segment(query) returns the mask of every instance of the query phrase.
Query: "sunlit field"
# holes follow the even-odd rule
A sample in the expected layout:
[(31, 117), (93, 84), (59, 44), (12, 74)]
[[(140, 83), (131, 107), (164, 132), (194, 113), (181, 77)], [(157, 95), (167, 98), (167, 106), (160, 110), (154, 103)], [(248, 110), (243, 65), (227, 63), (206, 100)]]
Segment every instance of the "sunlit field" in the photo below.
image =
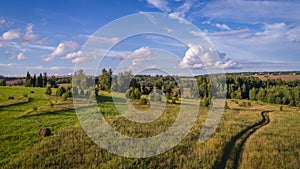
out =
[[(96, 145), (83, 131), (77, 119), (71, 99), (64, 100), (60, 97), (54, 96), (45, 96), (45, 88), (5, 87), (0, 87), (0, 132), (0, 164), (1, 168), (300, 168), (300, 133), (300, 108), (285, 106), (280, 111), (280, 105), (244, 100), (227, 100), (229, 108), (225, 110), (220, 123), (212, 137), (202, 144), (198, 139), (209, 109), (205, 107), (200, 107), (197, 119), (190, 133), (174, 148), (162, 154), (147, 158), (128, 158), (115, 155)], [(131, 122), (119, 115), (109, 93), (103, 91), (98, 98), (98, 104), (106, 119), (118, 132), (134, 137), (150, 137), (165, 131), (176, 120), (181, 104), (187, 104), (186, 101), (178, 101), (174, 104), (166, 104), (165, 110), (158, 119), (146, 125), (142, 123)], [(48, 137), (38, 136), (38, 130), (46, 126), (51, 129), (52, 135)], [(147, 110), (150, 105), (140, 105), (133, 102), (134, 108)], [(14, 96), (14, 100), (8, 100), (8, 96)]]

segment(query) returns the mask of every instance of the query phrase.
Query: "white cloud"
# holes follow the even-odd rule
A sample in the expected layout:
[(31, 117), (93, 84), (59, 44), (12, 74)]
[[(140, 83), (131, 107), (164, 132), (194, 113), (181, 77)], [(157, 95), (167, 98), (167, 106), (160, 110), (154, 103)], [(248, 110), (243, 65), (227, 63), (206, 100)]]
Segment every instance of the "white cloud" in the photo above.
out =
[(79, 57), (83, 55), (81, 51), (77, 51), (79, 52), (75, 52), (67, 54), (64, 58), (65, 59), (71, 59)]
[(217, 32), (210, 33), (207, 35), (212, 36), (238, 36), (245, 37), (245, 35), (249, 35), (250, 31), (250, 30), (246, 28), (247, 29), (232, 30), (231, 31)]
[(188, 44), (189, 48), (186, 52), (185, 55), (179, 65), (180, 68), (196, 69), (213, 68), (219, 68), (224, 69), (235, 68), (240, 67), (238, 63), (230, 59), (225, 58), (225, 54), (221, 52), (220, 58), (216, 57), (215, 52), (211, 48), (207, 50), (204, 50), (202, 46), (198, 44)]
[(92, 59), (86, 56), (82, 56), (80, 57), (74, 58), (72, 61), (72, 63), (76, 64), (79, 63), (83, 63), (91, 60)]
[(16, 63), (15, 63), (1, 64), (0, 62), (0, 66), (5, 67), (12, 67), (16, 65)]
[(33, 26), (35, 25), (31, 24), (28, 24), (26, 28), (26, 32), (23, 38), (24, 41), (33, 41), (37, 39), (37, 34), (36, 36), (33, 32)]
[(23, 60), (26, 59), (25, 55), (23, 53), (19, 53), (17, 56), (18, 61), (19, 60)]
[(149, 47), (142, 47), (138, 49), (133, 52), (124, 58), (127, 60), (131, 60), (132, 62), (133, 67), (135, 65), (139, 65), (143, 60), (144, 62), (145, 58), (151, 54), (151, 51)]
[(119, 42), (120, 41), (118, 37), (109, 38), (101, 37), (91, 37), (88, 42), (90, 43), (94, 43), (109, 44), (115, 44)]
[(55, 50), (47, 57), (42, 60), (45, 62), (49, 62), (54, 60), (56, 56), (62, 55), (72, 51), (76, 49), (77, 47), (78, 49), (78, 44), (74, 41), (66, 41), (59, 43), (59, 44)]
[(175, 12), (173, 12), (173, 16), (174, 14), (175, 16), (184, 18), (186, 17), (186, 13), (190, 11), (190, 10), (193, 5), (194, 1), (192, 0), (188, 0), (186, 1), (182, 4), (182, 5), (175, 9)]
[(215, 25), (215, 26), (223, 30), (231, 30), (231, 29), (228, 25), (224, 24), (220, 24), (218, 23), (216, 24)]
[(3, 40), (9, 40), (18, 39), (20, 36), (20, 34), (18, 30), (10, 30), (4, 33), (3, 34), (2, 36)]
[(147, 0), (148, 3), (153, 6), (159, 9), (164, 12), (170, 12), (170, 8), (168, 6), (168, 2), (165, 0)]
[(1, 41), (0, 44), (0, 48), (4, 46), (3, 45)]
[(38, 66), (29, 66), (25, 67), (26, 69), (31, 70), (50, 70), (54, 71), (65, 70), (70, 70), (74, 69), (73, 67), (69, 67), (57, 66), (50, 67)]
[(300, 18), (300, 3), (295, 1), (258, 1), (228, 0), (223, 0), (221, 1), (212, 1), (207, 3), (201, 11), (201, 16), (211, 18), (215, 18), (219, 20), (226, 21), (230, 21), (244, 23), (259, 23), (257, 22), (264, 23), (268, 20), (269, 21), (284, 20), (292, 22), (298, 22), (299, 24)]
[(205, 54), (203, 50), (203, 47), (200, 45), (188, 44), (189, 48), (186, 52), (185, 55), (179, 65), (180, 68), (192, 68), (199, 69), (204, 67), (200, 58), (202, 56)]
[(296, 27), (287, 31), (286, 34), (287, 32), (287, 37), (290, 41), (294, 42), (298, 42), (299, 44), (300, 40), (300, 26)]

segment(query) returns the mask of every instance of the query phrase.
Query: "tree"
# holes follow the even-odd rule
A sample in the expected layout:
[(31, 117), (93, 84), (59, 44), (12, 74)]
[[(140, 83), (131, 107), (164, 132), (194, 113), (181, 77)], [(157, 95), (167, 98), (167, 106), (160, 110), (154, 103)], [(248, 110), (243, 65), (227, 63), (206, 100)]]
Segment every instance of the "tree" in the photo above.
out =
[(31, 87), (32, 85), (32, 80), (31, 76), (29, 72), (27, 72), (25, 84), (25, 87)]
[(66, 89), (62, 86), (61, 86), (57, 89), (56, 94), (58, 96), (62, 96), (66, 91)]
[(250, 100), (257, 100), (257, 96), (256, 98), (257, 92), (258, 92), (256, 88), (252, 88), (249, 93), (249, 96)]
[(43, 87), (46, 87), (47, 85), (47, 72), (44, 72), (43, 75), (44, 75), (43, 78)]
[(50, 78), (49, 82), (51, 87), (57, 87), (56, 80), (56, 79), (54, 75)]
[(43, 87), (43, 78), (41, 72), (40, 74), (37, 78), (36, 87)]
[(46, 89), (45, 94), (47, 95), (51, 95), (52, 93), (51, 87), (49, 85)]
[(0, 79), (0, 86), (6, 86), (6, 81), (4, 79)]
[(36, 87), (36, 80), (37, 82), (36, 74), (34, 74), (32, 81), (32, 87)]
[(100, 88), (102, 90), (109, 91), (111, 87), (111, 84), (112, 78), (110, 74), (112, 74), (112, 72), (110, 68), (110, 72), (106, 72), (108, 71), (104, 68), (102, 69), (102, 73), (99, 78)]

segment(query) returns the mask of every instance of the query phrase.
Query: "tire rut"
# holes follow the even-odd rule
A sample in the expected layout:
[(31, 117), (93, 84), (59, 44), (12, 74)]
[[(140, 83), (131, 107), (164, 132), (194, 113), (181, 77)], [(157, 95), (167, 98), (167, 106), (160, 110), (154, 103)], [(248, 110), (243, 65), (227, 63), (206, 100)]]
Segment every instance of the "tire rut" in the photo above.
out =
[[(227, 163), (229, 159), (233, 156), (234, 163), (232, 168), (237, 169), (242, 161), (242, 158), (243, 148), (245, 144), (249, 137), (257, 131), (257, 130), (266, 125), (270, 122), (269, 116), (269, 112), (273, 112), (271, 111), (265, 111), (261, 112), (262, 119), (258, 122), (257, 122), (243, 130), (233, 137), (232, 138), (224, 147), (222, 156), (217, 160), (213, 166), (214, 169), (221, 169), (226, 168)], [(241, 140), (239, 143), (237, 142)]]

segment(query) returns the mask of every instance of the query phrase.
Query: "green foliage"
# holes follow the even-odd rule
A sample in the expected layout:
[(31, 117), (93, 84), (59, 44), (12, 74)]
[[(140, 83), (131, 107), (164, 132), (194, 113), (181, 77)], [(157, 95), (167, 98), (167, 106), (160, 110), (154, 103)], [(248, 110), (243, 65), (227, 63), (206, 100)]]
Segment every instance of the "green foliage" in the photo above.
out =
[(56, 94), (58, 96), (62, 96), (66, 91), (65, 87), (61, 86), (57, 89)]
[(63, 93), (62, 96), (61, 96), (64, 101), (66, 101), (68, 97), (68, 94), (67, 93)]
[(6, 81), (4, 79), (0, 79), (0, 86), (6, 86)]
[(141, 97), (141, 92), (136, 88), (131, 87), (131, 88), (127, 90), (125, 94), (126, 98), (135, 99), (140, 99)]
[(46, 87), (45, 95), (46, 94), (47, 95), (51, 95), (52, 94), (52, 90), (50, 86)]
[(28, 94), (27, 93), (23, 93), (23, 97), (28, 97)]
[(229, 102), (225, 101), (225, 104), (224, 108), (226, 109), (230, 109), (229, 105), (228, 107), (228, 103)]
[(143, 97), (140, 99), (140, 104), (142, 105), (146, 105), (147, 103), (147, 99)]
[(104, 67), (102, 70), (102, 73), (99, 78), (99, 85), (101, 90), (110, 91), (111, 87), (112, 79), (112, 71), (110, 68), (109, 73)]
[(165, 95), (167, 100), (171, 100), (171, 97), (169, 93), (166, 93)]

